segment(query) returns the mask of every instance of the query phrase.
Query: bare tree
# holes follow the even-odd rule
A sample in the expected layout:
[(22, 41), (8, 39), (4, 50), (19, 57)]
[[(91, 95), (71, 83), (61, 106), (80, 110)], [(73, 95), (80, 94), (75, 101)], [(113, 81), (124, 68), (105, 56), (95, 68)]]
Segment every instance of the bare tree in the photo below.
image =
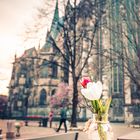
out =
[[(108, 15), (110, 22), (110, 23), (107, 27), (109, 30), (111, 38), (111, 45), (110, 49), (108, 49), (106, 57), (108, 57), (109, 61), (111, 61), (111, 66), (114, 67), (119, 67), (123, 68), (121, 70), (124, 74), (124, 75), (130, 78), (132, 83), (137, 87), (137, 98), (139, 98), (140, 99), (140, 53), (140, 10), (139, 8), (140, 2), (136, 0), (132, 1), (125, 1), (123, 0), (123, 1), (115, 3), (111, 2), (110, 5), (110, 14)], [(116, 10), (113, 9), (117, 8), (116, 9)]]
[[(78, 5), (76, 0), (74, 0), (73, 4), (71, 4), (69, 0), (65, 6), (64, 14), (63, 18), (56, 23), (54, 23), (55, 27), (55, 31), (50, 31), (46, 43), (50, 42), (48, 43), (56, 50), (55, 53), (55, 57), (53, 53), (52, 55), (53, 55), (50, 60), (46, 60), (51, 64), (52, 60), (57, 60), (61, 59), (61, 63), (56, 63), (56, 65), (61, 67), (64, 71), (64, 81), (67, 82), (72, 83), (73, 90), (72, 109), (72, 113), (71, 126), (76, 128), (77, 124), (77, 115), (78, 93), (78, 82), (81, 77), (86, 70), (89, 62), (89, 58), (93, 58), (94, 60), (93, 56), (97, 55), (98, 51), (95, 36), (96, 38), (96, 33), (101, 26), (101, 22), (100, 22), (103, 14), (105, 13), (104, 8), (105, 10), (106, 1), (102, 0), (97, 0), (93, 1), (87, 0), (81, 0)], [(44, 14), (46, 13), (47, 9), (43, 9), (39, 11)], [(71, 78), (70, 82), (69, 80), (69, 75)], [(58, 34), (57, 35), (54, 33), (58, 32)]]

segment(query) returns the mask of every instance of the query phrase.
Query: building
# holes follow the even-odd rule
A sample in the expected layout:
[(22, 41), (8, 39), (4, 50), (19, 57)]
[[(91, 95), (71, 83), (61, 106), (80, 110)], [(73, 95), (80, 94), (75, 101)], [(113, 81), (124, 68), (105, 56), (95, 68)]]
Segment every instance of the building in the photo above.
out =
[[(17, 58), (15, 55), (15, 60), (13, 64), (13, 69), (11, 78), (9, 86), (9, 106), (11, 106), (10, 111), (12, 116), (26, 116), (28, 111), (28, 115), (47, 115), (45, 114), (49, 112), (46, 107), (47, 105), (48, 107), (49, 97), (54, 94), (58, 84), (62, 79), (63, 77), (63, 72), (61, 69), (57, 67), (57, 66), (58, 61), (60, 64), (61, 59), (57, 61), (56, 60), (52, 60), (52, 56), (55, 55), (56, 51), (50, 42), (50, 34), (51, 36), (56, 37), (58, 33), (56, 32), (57, 24), (58, 20), (62, 19), (59, 19), (58, 2), (57, 2), (50, 32), (47, 32), (46, 38), (46, 42), (42, 48), (38, 47), (38, 50), (34, 47), (25, 51), (25, 52), (22, 57)], [(49, 63), (46, 59), (51, 61), (51, 63)]]
[[(81, 0), (77, 6), (78, 11), (76, 16), (78, 20), (77, 21), (77, 34), (82, 30), (91, 30), (94, 24), (95, 16), (93, 13), (95, 4), (99, 3), (97, 8), (96, 13), (102, 16), (101, 18), (100, 25), (96, 32), (94, 40), (96, 48), (97, 50), (93, 49), (90, 57), (87, 64), (88, 69), (83, 69), (82, 75), (88, 74), (92, 72), (94, 79), (99, 79), (103, 81), (104, 85), (104, 89), (103, 94), (105, 95), (109, 93), (112, 97), (112, 102), (110, 111), (111, 121), (123, 121), (132, 120), (138, 116), (139, 111), (132, 112), (134, 106), (137, 111), (138, 107), (132, 101), (131, 95), (133, 95), (134, 91), (130, 90), (135, 86), (131, 86), (132, 81), (127, 77), (125, 73), (124, 62), (118, 58), (115, 61), (122, 65), (112, 66), (115, 62), (109, 61), (101, 55), (101, 51), (116, 48), (120, 49), (122, 44), (123, 43), (119, 41), (122, 39), (124, 44), (130, 44), (122, 37), (110, 30), (109, 26), (110, 27), (122, 33), (122, 28), (126, 28), (128, 27), (122, 23), (121, 18), (122, 2), (109, 0), (104, 1), (100, 0)], [(64, 46), (60, 40), (62, 39), (60, 35), (62, 32), (60, 24), (65, 24), (64, 19), (59, 17), (58, 1), (57, 0), (53, 19), (51, 27), (50, 32), (47, 32), (46, 38), (46, 42), (43, 47), (33, 48), (29, 49), (25, 51), (24, 55), (19, 58), (15, 56), (15, 60), (13, 64), (13, 70), (9, 87), (9, 106), (11, 106), (10, 111), (12, 116), (22, 116), (29, 115), (47, 115), (49, 107), (48, 105), (49, 99), (55, 92), (57, 85), (60, 81), (70, 82), (71, 78), (68, 72), (58, 66), (59, 63), (65, 63), (59, 56), (54, 59), (54, 55), (58, 53), (54, 46), (55, 45), (51, 41), (52, 37), (58, 41), (60, 46)], [(69, 0), (66, 6), (65, 14), (73, 12), (73, 7)], [(84, 37), (80, 43), (83, 44), (85, 50), (85, 54), (87, 53), (86, 50), (89, 44), (89, 43)], [(131, 2), (123, 3), (126, 6), (130, 6)], [(131, 6), (132, 10), (136, 5), (134, 2)], [(92, 35), (91, 31), (87, 33), (89, 33), (89, 39)], [(71, 29), (73, 24), (71, 20)], [(81, 60), (81, 64), (84, 57), (84, 55)], [(95, 51), (99, 55), (95, 55)], [(129, 16), (127, 9), (126, 12)], [(136, 97), (135, 100), (139, 100)]]
[(0, 118), (2, 118), (2, 119), (7, 117), (7, 109), (8, 97), (5, 95), (0, 95)]

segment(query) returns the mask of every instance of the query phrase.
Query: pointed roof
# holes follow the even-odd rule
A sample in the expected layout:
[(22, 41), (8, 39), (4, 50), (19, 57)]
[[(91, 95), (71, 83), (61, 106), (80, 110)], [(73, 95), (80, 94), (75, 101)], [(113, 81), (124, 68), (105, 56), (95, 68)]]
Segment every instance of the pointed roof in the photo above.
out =
[(58, 22), (59, 18), (59, 13), (58, 4), (58, 0), (56, 0), (56, 5), (54, 15), (53, 22)]
[(53, 18), (52, 23), (50, 30), (51, 33), (54, 38), (57, 36), (57, 26), (59, 19), (59, 13), (58, 4), (58, 0), (56, 0), (56, 4)]
[(21, 58), (29, 57), (33, 57), (37, 56), (37, 52), (35, 47), (32, 47), (32, 48), (25, 50), (23, 56), (22, 54)]
[(56, 4), (53, 18), (52, 23), (50, 30), (51, 31), (47, 31), (46, 37), (46, 41), (42, 48), (41, 47), (41, 52), (48, 52), (51, 46), (52, 48), (53, 46), (51, 42), (51, 38), (56, 39), (57, 36), (60, 31), (60, 27), (61, 28), (59, 24), (59, 23), (62, 24), (63, 24), (63, 18), (59, 18), (59, 13), (58, 4), (58, 0), (56, 0)]

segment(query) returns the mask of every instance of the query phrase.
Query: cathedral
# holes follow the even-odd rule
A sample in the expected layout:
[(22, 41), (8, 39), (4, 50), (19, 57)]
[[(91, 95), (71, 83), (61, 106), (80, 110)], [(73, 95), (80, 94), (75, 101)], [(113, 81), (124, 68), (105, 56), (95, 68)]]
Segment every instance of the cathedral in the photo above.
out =
[[(71, 79), (71, 75), (67, 71), (57, 65), (65, 63), (59, 56), (54, 59), (54, 56), (56, 56), (58, 50), (52, 45), (54, 45), (51, 41), (52, 36), (58, 42), (60, 42), (59, 45), (62, 46), (61, 41), (62, 37), (60, 37), (62, 31), (60, 25), (64, 25), (64, 18), (59, 16), (58, 0), (57, 0), (50, 30), (46, 35), (46, 41), (44, 45), (40, 46), (36, 49), (35, 47), (25, 50), (24, 54), (20, 57), (15, 56), (11, 78), (9, 85), (9, 91), (8, 112), (11, 117), (19, 117), (29, 115), (48, 115), (49, 109), (49, 101), (51, 96), (55, 95), (56, 90), (58, 84), (62, 81), (70, 83)], [(116, 11), (121, 8), (121, 4), (116, 0), (116, 3), (112, 7), (109, 5), (111, 0), (107, 0), (102, 3), (106, 6), (99, 5), (98, 9), (98, 13), (103, 13), (101, 20), (100, 25), (95, 34), (94, 43), (97, 49), (93, 49), (87, 64), (86, 64), (88, 68), (83, 70), (82, 75), (86, 75), (92, 73), (94, 79), (101, 79), (105, 85), (103, 90), (104, 94), (108, 94), (112, 96), (112, 101), (110, 109), (110, 121), (127, 121), (131, 120), (135, 117), (134, 112), (132, 112), (131, 92), (130, 79), (125, 77), (122, 67), (108, 67), (112, 64), (103, 59), (101, 55), (96, 52), (113, 47), (116, 47), (120, 45), (120, 43), (114, 35), (108, 28), (108, 26), (112, 26), (117, 27), (112, 21), (109, 17), (114, 14), (116, 15), (113, 20), (115, 21), (119, 20), (119, 11)], [(77, 6), (77, 28), (77, 32), (80, 32), (83, 28), (88, 27), (86, 30), (89, 30), (93, 28), (95, 17), (92, 7), (95, 3), (97, 3), (102, 0), (81, 0)], [(73, 6), (69, 0), (68, 0), (65, 11), (65, 15), (66, 14), (73, 11)], [(78, 116), (82, 118), (86, 117), (90, 117), (89, 112), (82, 110), (84, 111)], [(82, 43), (85, 49), (89, 44), (87, 39), (83, 39)], [(92, 33), (88, 32), (90, 38), (91, 34)], [(81, 63), (84, 58), (83, 56), (81, 59)]]

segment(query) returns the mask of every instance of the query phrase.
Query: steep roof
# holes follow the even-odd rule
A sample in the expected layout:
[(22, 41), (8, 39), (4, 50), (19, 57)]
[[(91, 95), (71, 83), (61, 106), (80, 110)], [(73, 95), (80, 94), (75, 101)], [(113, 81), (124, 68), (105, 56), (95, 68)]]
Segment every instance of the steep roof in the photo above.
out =
[(59, 19), (59, 13), (58, 4), (58, 0), (56, 2), (55, 10), (52, 22), (51, 26), (50, 31), (51, 34), (54, 39), (57, 37), (58, 33), (58, 28), (57, 30)]
[(53, 46), (51, 42), (51, 38), (56, 39), (56, 38), (58, 35), (61, 29), (60, 24), (63, 24), (63, 16), (61, 19), (59, 16), (58, 1), (58, 0), (56, 2), (56, 4), (54, 14), (51, 26), (50, 31), (48, 31), (46, 37), (46, 41), (42, 48), (41, 49), (40, 53), (41, 52), (48, 52), (51, 46), (52, 48)]
[(51, 32), (47, 32), (46, 38), (46, 42), (45, 43), (41, 49), (40, 52), (48, 52), (51, 46), (50, 33)]
[(37, 52), (35, 47), (25, 50), (24, 55), (23, 53), (22, 57), (33, 57), (37, 56)]

